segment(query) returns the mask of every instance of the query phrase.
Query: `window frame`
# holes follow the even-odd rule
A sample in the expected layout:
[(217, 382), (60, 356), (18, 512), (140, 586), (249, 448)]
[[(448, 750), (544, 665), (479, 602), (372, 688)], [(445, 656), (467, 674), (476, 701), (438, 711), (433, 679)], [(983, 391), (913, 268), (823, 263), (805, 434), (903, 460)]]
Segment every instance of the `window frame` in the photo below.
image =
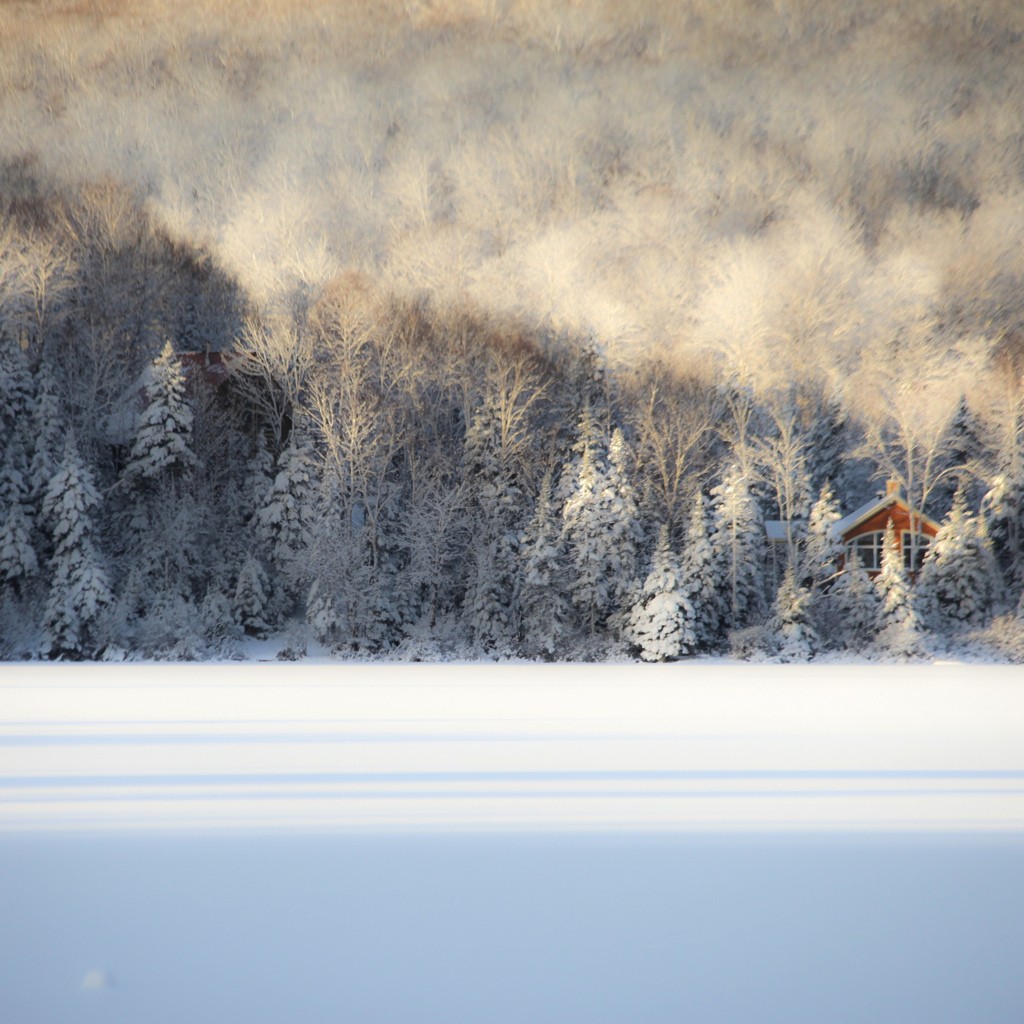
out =
[[(927, 555), (933, 541), (933, 537), (919, 529), (914, 530), (908, 528), (900, 530), (900, 545), (904, 568), (911, 572), (919, 572)], [(911, 564), (912, 545), (910, 541), (911, 536), (916, 536), (918, 540), (916, 548), (917, 558), (917, 566)]]
[[(851, 554), (856, 554), (863, 568), (869, 572), (877, 572), (881, 570), (881, 564), (885, 533), (885, 530), (876, 530), (861, 534), (851, 539), (846, 545), (847, 559)], [(872, 559), (868, 560), (865, 556), (865, 551), (871, 551)], [(861, 543), (869, 541), (872, 543)]]

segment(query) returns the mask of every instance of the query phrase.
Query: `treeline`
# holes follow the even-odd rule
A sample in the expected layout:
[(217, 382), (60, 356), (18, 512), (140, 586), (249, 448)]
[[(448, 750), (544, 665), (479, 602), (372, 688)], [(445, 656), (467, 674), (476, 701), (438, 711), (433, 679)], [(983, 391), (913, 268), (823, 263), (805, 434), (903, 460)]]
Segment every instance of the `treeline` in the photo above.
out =
[[(1024, 471), (1020, 369), (1007, 345), (986, 349), (986, 371), (1002, 384), (1001, 398), (978, 410), (962, 397), (940, 406), (941, 364), (922, 363), (929, 403), (880, 389), (874, 416), (854, 415), (844, 393), (813, 376), (779, 385), (726, 376), (709, 364), (607, 363), (595, 342), (462, 307), (402, 297), (357, 274), (340, 275), (313, 295), (271, 311), (255, 308), (205, 254), (166, 239), (129, 192), (110, 183), (57, 194), (8, 166), (2, 210), (0, 320), (0, 655), (7, 658), (195, 658), (235, 653), (245, 637), (284, 631), (294, 655), (312, 638), (339, 653), (375, 657), (674, 658), (705, 652), (801, 659), (835, 650), (911, 655), (959, 642), (1020, 656)], [(874, 494), (886, 477), (898, 480), (915, 505), (944, 523), (915, 586), (892, 537), (875, 582), (854, 561), (839, 572), (831, 524)], [(949, 341), (922, 336), (894, 342), (895, 351), (938, 354)], [(790, 523), (788, 543), (768, 545), (765, 519)], [(228, 369), (223, 378), (205, 365), (211, 355)]]

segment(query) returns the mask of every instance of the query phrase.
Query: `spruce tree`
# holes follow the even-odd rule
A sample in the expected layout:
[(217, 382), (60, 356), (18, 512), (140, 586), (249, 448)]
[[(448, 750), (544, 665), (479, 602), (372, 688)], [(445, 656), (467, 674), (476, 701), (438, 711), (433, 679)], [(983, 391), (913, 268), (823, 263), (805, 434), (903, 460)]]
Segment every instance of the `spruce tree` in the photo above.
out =
[(724, 626), (729, 630), (743, 628), (761, 621), (765, 608), (765, 582), (766, 572), (763, 518), (751, 477), (737, 461), (728, 466), (720, 484), (712, 490), (714, 532), (711, 539), (715, 557), (719, 593), (722, 601)]
[(43, 511), (52, 528), (54, 552), (51, 564), (51, 583), (43, 619), (43, 653), (52, 657), (63, 655), (78, 656), (90, 653), (96, 641), (96, 624), (102, 610), (111, 603), (112, 596), (107, 574), (93, 541), (94, 529), (93, 515), (100, 506), (100, 499), (91, 474), (79, 455), (73, 437), (68, 437), (60, 468), (46, 489), (43, 500)]
[(60, 405), (54, 380), (46, 365), (41, 363), (36, 372), (36, 399), (31, 418), (31, 458), (28, 478), (29, 498), (38, 507), (49, 480), (55, 475), (61, 457), (63, 428)]
[(25, 471), (26, 458), (19, 435), (13, 433), (0, 461), (0, 582), (20, 588), (28, 578), (34, 576), (38, 568), (38, 558), (32, 542), (32, 526), (28, 502), (29, 492)]
[(787, 662), (807, 661), (820, 651), (822, 645), (820, 637), (815, 629), (810, 615), (811, 591), (797, 579), (794, 568), (791, 564), (786, 569), (774, 602), (771, 616), (766, 625), (766, 631), (780, 660)]
[(260, 638), (265, 636), (269, 627), (267, 620), (267, 608), (270, 601), (270, 587), (266, 572), (259, 560), (251, 554), (243, 564), (234, 592), (232, 603), (232, 610), (235, 622), (248, 634)]
[(469, 623), (475, 643), (482, 649), (507, 652), (517, 633), (517, 566), (519, 555), (519, 523), (523, 501), (521, 489), (512, 468), (506, 463), (501, 445), (497, 412), (491, 399), (486, 399), (476, 411), (467, 430), (463, 458), (463, 471), (470, 483), (470, 509), (473, 531), (471, 546), (473, 566), (468, 597)]
[(559, 524), (552, 506), (552, 474), (549, 469), (542, 482), (534, 515), (525, 532), (521, 552), (521, 580), (519, 590), (521, 646), (526, 654), (551, 659), (557, 655), (571, 631), (571, 609), (564, 590), (568, 567), (566, 551), (561, 538)]
[(20, 346), (0, 322), (0, 436), (9, 436), (13, 432), (21, 429), (31, 418), (35, 404), (35, 387), (25, 355)]
[(613, 436), (614, 459), (610, 457), (604, 445), (589, 443), (584, 448), (575, 473), (576, 488), (564, 504), (562, 536), (568, 551), (570, 566), (570, 596), (587, 634), (593, 636), (608, 624), (610, 617), (628, 609), (625, 599), (632, 594), (640, 536), (635, 500), (626, 474), (624, 444), (620, 432)]
[(311, 463), (312, 452), (301, 429), (293, 428), (288, 444), (277, 457), (277, 470), (269, 484), (266, 495), (255, 513), (254, 520), (257, 535), (263, 543), (278, 577), (290, 597), (294, 598), (306, 580), (305, 556), (310, 542), (310, 521), (313, 515), (314, 486)]
[(913, 655), (921, 652), (921, 623), (892, 519), (889, 519), (884, 537), (880, 572), (875, 579), (875, 585), (880, 595), (879, 632), (878, 642), (885, 649), (897, 654)]
[(695, 495), (681, 560), (681, 583), (682, 591), (693, 610), (694, 645), (697, 650), (709, 650), (719, 641), (722, 625), (722, 605), (715, 572), (715, 556), (709, 537), (708, 511), (706, 501), (699, 489)]
[(828, 634), (833, 640), (833, 645), (855, 652), (861, 652), (873, 643), (879, 631), (881, 611), (881, 596), (855, 551), (847, 556), (845, 565), (825, 600), (832, 611), (828, 618), (831, 628)]
[(677, 560), (671, 549), (667, 524), (661, 527), (650, 570), (642, 586), (639, 597), (629, 615), (626, 633), (632, 645), (639, 649), (640, 657), (646, 661), (660, 661), (673, 660), (694, 650), (696, 643), (694, 628), (694, 609), (683, 589), (682, 574)]
[(841, 540), (832, 534), (832, 528), (841, 518), (838, 502), (830, 481), (825, 481), (809, 516), (802, 560), (802, 577), (810, 586), (823, 587), (838, 571), (845, 550)]
[(159, 356), (151, 365), (150, 378), (145, 387), (146, 406), (137, 425), (125, 471), (130, 480), (156, 480), (170, 473), (190, 467), (194, 464), (194, 457), (190, 446), (193, 422), (193, 414), (185, 394), (186, 382), (170, 342), (166, 342)]
[(982, 478), (981, 470), (989, 447), (987, 441), (989, 432), (970, 407), (965, 396), (961, 397), (948, 429), (944, 462), (949, 475), (935, 492), (934, 499), (938, 507), (943, 507), (951, 503), (955, 491), (963, 489), (970, 503), (976, 504), (982, 496), (982, 488), (979, 482)]
[(959, 487), (951, 508), (933, 541), (921, 571), (918, 587), (918, 597), (930, 628), (939, 631), (955, 630), (983, 624), (990, 616), (996, 595), (994, 586), (997, 570), (984, 521), (968, 510), (965, 487)]

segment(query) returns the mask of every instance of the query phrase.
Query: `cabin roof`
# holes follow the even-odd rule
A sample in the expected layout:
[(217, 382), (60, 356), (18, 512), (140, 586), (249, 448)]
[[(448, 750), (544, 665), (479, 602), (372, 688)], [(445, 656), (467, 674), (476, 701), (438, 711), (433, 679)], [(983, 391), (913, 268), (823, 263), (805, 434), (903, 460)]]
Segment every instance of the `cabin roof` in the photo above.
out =
[(888, 493), (863, 505), (835, 523), (829, 530), (829, 536), (833, 539), (842, 540), (859, 525), (891, 506), (895, 505), (900, 507), (922, 523), (937, 531), (940, 525), (923, 513), (913, 508), (898, 494)]

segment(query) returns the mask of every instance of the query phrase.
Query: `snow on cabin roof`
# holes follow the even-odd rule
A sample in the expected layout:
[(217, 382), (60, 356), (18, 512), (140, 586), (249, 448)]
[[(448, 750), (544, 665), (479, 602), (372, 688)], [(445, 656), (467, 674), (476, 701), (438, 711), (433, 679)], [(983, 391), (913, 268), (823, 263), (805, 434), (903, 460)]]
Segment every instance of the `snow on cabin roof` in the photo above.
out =
[(858, 525), (892, 505), (897, 504), (908, 510), (914, 517), (936, 529), (938, 525), (929, 517), (910, 506), (899, 494), (889, 493), (866, 503), (835, 523), (829, 530), (829, 538), (836, 540), (840, 540)]

